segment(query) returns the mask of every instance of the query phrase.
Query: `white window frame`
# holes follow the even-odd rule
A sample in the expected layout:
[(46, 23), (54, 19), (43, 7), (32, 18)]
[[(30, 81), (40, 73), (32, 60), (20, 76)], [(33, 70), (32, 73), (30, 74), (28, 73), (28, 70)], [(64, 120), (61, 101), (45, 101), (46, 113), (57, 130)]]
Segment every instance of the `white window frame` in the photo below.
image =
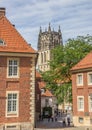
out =
[[(80, 111), (84, 111), (84, 96), (77, 96), (77, 110)], [(80, 108), (79, 104), (80, 105), (79, 99), (82, 98), (83, 100), (83, 108)]]
[(41, 88), (41, 94), (44, 94), (45, 93), (45, 89), (43, 88)]
[[(19, 115), (19, 91), (7, 91), (6, 94), (7, 99), (6, 102), (6, 117), (18, 117)], [(17, 94), (16, 105), (16, 111), (12, 111), (8, 112), (8, 100), (9, 102), (8, 98), (8, 94)]]
[[(19, 58), (8, 58), (7, 61), (7, 77), (10, 78), (19, 78)], [(14, 61), (17, 61), (17, 65), (14, 65), (13, 68), (15, 67), (17, 67), (17, 74), (15, 76), (12, 71), (12, 75), (9, 75), (9, 63), (10, 59), (12, 61), (16, 60)], [(14, 70), (15, 69), (13, 69), (13, 70)]]
[[(79, 73), (78, 75), (77, 73), (77, 79), (76, 77), (77, 81), (77, 86), (83, 86), (83, 77), (83, 73)], [(82, 77), (82, 82), (80, 84), (79, 81), (79, 77), (78, 79), (79, 75), (81, 75)]]
[(91, 83), (90, 80), (89, 75), (92, 74), (92, 72), (88, 72), (87, 75), (87, 77), (88, 85), (92, 85), (92, 81)]
[(88, 100), (89, 108), (89, 112), (92, 112), (92, 97), (88, 96)]
[(79, 119), (78, 117), (79, 123), (83, 124), (84, 120), (84, 118), (83, 117), (79, 117)]
[(47, 97), (45, 100), (45, 105), (46, 107), (49, 106), (49, 99)]

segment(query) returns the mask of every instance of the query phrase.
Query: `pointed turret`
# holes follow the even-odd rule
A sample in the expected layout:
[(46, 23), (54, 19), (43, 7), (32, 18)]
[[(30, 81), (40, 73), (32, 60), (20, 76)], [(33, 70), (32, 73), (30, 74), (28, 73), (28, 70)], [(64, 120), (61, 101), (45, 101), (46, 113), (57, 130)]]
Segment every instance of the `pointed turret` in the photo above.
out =
[(48, 32), (51, 32), (51, 27), (49, 22)]
[(61, 33), (60, 24), (59, 27), (58, 32)]
[(41, 34), (42, 33), (42, 29), (40, 25), (40, 29), (39, 34)]

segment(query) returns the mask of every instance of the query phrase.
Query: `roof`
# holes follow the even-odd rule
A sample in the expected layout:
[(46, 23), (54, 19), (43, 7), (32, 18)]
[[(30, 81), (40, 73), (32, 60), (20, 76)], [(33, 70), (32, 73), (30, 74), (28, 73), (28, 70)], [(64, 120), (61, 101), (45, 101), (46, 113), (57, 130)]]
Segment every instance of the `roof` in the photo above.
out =
[(42, 82), (38, 82), (39, 86), (40, 89), (45, 88), (46, 84), (47, 83), (40, 81)]
[(38, 83), (38, 85), (40, 89), (45, 88), (46, 84), (43, 80), (42, 82), (42, 77), (40, 73), (36, 70), (36, 79), (41, 79), (37, 81)]
[(41, 74), (36, 70), (36, 78), (42, 78)]
[(43, 94), (42, 95), (42, 96), (49, 97), (54, 97), (54, 95), (47, 89), (45, 93)]
[(29, 45), (28, 44), (25, 40), (21, 35), (10, 22), (6, 17), (7, 16), (1, 16), (0, 19), (0, 40), (3, 40), (5, 44), (4, 45), (0, 45), (0, 52), (14, 52), (29, 53), (36, 53), (36, 51)]
[(92, 68), (92, 52), (88, 53), (79, 63), (78, 61), (78, 65), (77, 63), (74, 67), (73, 66), (71, 70), (77, 70), (81, 69)]

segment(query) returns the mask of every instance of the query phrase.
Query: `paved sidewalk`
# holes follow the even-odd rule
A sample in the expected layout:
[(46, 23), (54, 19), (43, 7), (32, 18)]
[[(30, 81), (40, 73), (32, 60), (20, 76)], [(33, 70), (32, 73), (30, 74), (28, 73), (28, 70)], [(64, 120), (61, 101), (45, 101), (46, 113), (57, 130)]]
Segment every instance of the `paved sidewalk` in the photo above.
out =
[(57, 117), (57, 121), (54, 120), (53, 122), (50, 118), (50, 120), (46, 119), (43, 119), (43, 121), (37, 121), (35, 130), (47, 130), (45, 129), (49, 130), (48, 129), (52, 130), (56, 129), (54, 130), (92, 130), (92, 128), (90, 127), (85, 126), (87, 127), (74, 127), (72, 123), (71, 123), (69, 127), (67, 123), (66, 126), (63, 126), (63, 118), (67, 116), (65, 115), (61, 115), (63, 116), (58, 117), (60, 116)]

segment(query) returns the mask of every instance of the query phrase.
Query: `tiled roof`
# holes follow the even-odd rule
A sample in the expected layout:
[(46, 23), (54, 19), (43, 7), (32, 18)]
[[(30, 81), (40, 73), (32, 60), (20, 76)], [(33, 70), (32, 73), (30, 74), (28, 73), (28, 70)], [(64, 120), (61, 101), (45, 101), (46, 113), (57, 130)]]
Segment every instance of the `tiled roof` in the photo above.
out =
[(37, 78), (41, 78), (42, 77), (40, 73), (37, 71), (36, 72), (36, 76)]
[(40, 90), (41, 88), (45, 88), (46, 85), (45, 82), (41, 82), (43, 81), (39, 82), (38, 82)]
[(87, 54), (79, 63), (74, 66), (71, 70), (77, 70), (81, 69), (92, 68), (92, 52), (91, 52)]
[(0, 52), (15, 52), (30, 53), (36, 53), (36, 51), (29, 45), (28, 44), (20, 34), (10, 22), (6, 17), (7, 16), (1, 16), (0, 19), (0, 39), (4, 41), (5, 45), (0, 45)]
[(49, 97), (54, 97), (54, 95), (47, 89), (45, 93), (43, 94), (42, 95), (42, 96)]
[[(52, 97), (54, 95), (47, 89), (46, 88), (46, 92), (40, 96)], [(46, 84), (44, 81), (38, 81), (38, 84), (40, 89), (45, 88)], [(36, 78), (42, 78), (41, 74), (37, 71), (36, 72)]]

